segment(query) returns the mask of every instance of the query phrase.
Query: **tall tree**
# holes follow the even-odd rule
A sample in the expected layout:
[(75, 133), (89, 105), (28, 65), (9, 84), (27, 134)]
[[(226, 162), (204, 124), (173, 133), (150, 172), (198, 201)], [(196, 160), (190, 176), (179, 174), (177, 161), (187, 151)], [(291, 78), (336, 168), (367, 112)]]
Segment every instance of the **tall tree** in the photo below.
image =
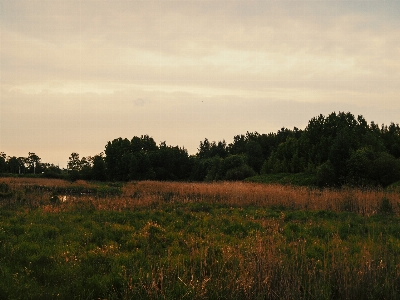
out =
[(73, 152), (69, 158), (68, 164), (68, 169), (74, 171), (80, 171), (81, 167), (81, 161), (79, 157), (79, 154), (75, 152)]
[(39, 173), (42, 171), (41, 164), (41, 159), (39, 156), (32, 152), (29, 152), (28, 155), (26, 162), (27, 162), (28, 171), (31, 173)]
[(7, 157), (5, 153), (4, 152), (0, 152), (0, 173), (4, 173), (7, 172), (7, 160), (6, 162)]

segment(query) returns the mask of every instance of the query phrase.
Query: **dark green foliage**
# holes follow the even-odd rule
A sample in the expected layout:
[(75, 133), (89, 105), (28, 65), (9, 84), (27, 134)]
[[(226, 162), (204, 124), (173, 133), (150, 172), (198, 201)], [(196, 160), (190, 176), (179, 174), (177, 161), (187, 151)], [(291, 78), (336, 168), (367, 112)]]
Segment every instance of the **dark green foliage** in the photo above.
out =
[[(388, 126), (378, 126), (372, 121), (369, 125), (362, 115), (356, 117), (349, 112), (334, 112), (326, 116), (320, 115), (311, 119), (303, 131), (296, 128), (290, 129), (283, 127), (275, 133), (262, 134), (254, 132), (234, 136), (233, 142), (227, 145), (225, 141), (210, 141), (206, 138), (200, 142), (197, 154), (190, 156), (185, 148), (174, 146), (167, 146), (165, 141), (157, 145), (153, 138), (147, 135), (135, 136), (130, 140), (121, 137), (107, 143), (104, 154), (79, 159), (79, 154), (72, 152), (68, 165), (68, 177), (72, 180), (82, 179), (103, 181), (156, 180), (180, 181), (189, 180), (196, 181), (241, 180), (250, 176), (281, 173), (302, 174), (313, 174), (319, 186), (333, 186), (350, 185), (357, 186), (378, 185), (384, 187), (400, 179), (400, 126), (392, 123)], [(5, 153), (0, 152), (0, 172), (29, 176), (43, 172), (43, 177), (62, 178), (66, 175), (56, 166), (44, 163), (35, 153), (29, 152), (27, 157), (7, 157)]]
[(8, 171), (7, 165), (7, 161), (6, 154), (4, 152), (0, 152), (0, 174), (3, 173), (7, 173)]
[(188, 178), (190, 174), (191, 170), (191, 164), (190, 159), (186, 150), (178, 147), (167, 146), (165, 142), (160, 144), (160, 146), (158, 150), (151, 153), (150, 158), (151, 164), (154, 171), (156, 180), (184, 180)]
[(333, 141), (333, 143), (330, 148), (328, 159), (330, 162), (332, 167), (334, 168), (336, 177), (339, 181), (343, 181), (347, 174), (346, 162), (350, 158), (351, 152), (354, 149), (352, 143), (354, 141), (348, 129), (344, 129), (339, 132)]
[(151, 137), (145, 135), (140, 137), (133, 137), (131, 141), (120, 138), (107, 143), (105, 152), (106, 156), (105, 159), (106, 171), (108, 179), (120, 181), (135, 180), (184, 180), (190, 177), (192, 163), (185, 148), (167, 146), (164, 142), (157, 146)]
[(369, 147), (365, 147), (359, 149), (352, 153), (350, 157), (347, 162), (347, 166), (348, 172), (347, 179), (348, 183), (361, 186), (365, 186), (373, 183), (372, 176), (373, 178), (373, 171), (372, 166), (374, 159), (375, 161), (376, 153)]
[(197, 156), (202, 159), (212, 158), (213, 157), (218, 156), (222, 158), (226, 157), (228, 153), (225, 141), (219, 141), (217, 144), (214, 140), (211, 144), (207, 138), (203, 141), (205, 142), (200, 142), (200, 147), (199, 145)]
[(101, 155), (95, 155), (93, 158), (92, 175), (92, 179), (100, 181), (102, 181), (106, 180), (106, 166), (104, 157)]
[(258, 142), (251, 140), (247, 143), (246, 148), (246, 153), (248, 165), (256, 172), (259, 173), (262, 166), (264, 160), (262, 147)]
[(315, 174), (305, 173), (297, 173), (293, 174), (289, 173), (278, 173), (276, 174), (266, 174), (255, 176), (249, 177), (244, 180), (249, 182), (264, 183), (268, 183), (288, 185), (303, 186), (317, 186), (317, 179)]
[(372, 172), (372, 178), (383, 186), (386, 186), (396, 181), (400, 180), (400, 160), (395, 158), (390, 154), (383, 152), (378, 154), (378, 157), (374, 161), (371, 166)]
[(329, 160), (317, 167), (316, 179), (317, 177), (317, 184), (320, 186), (331, 186), (336, 184), (337, 182), (337, 174), (335, 168), (335, 167)]
[(44, 164), (45, 168), (43, 172), (43, 177), (48, 178), (63, 178), (62, 174), (62, 170), (59, 167), (52, 164)]
[(226, 173), (224, 179), (227, 180), (243, 180), (247, 178), (251, 177), (255, 175), (255, 171), (249, 166), (245, 164), (242, 165), (231, 169), (229, 169)]
[(131, 150), (130, 152), (131, 145), (130, 141), (127, 139), (118, 138), (113, 140), (112, 142), (108, 142), (105, 149), (105, 159), (108, 179), (113, 180), (121, 181), (129, 179), (129, 171), (131, 156)]

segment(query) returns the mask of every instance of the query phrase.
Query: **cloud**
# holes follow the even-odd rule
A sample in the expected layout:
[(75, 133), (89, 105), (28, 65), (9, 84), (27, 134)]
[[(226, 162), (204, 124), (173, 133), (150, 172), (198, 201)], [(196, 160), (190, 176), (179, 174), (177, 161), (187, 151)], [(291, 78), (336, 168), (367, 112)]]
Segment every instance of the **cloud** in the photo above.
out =
[(400, 22), (395, 12), (400, 11), (398, 1), (291, 1), (111, 1), (0, 1), (2, 17), (0, 21), (1, 29), (0, 67), (1, 71), (1, 126), (0, 147), (12, 144), (14, 150), (24, 144), (32, 146), (36, 142), (33, 136), (39, 132), (43, 142), (48, 147), (57, 136), (63, 136), (65, 142), (80, 145), (82, 151), (90, 151), (95, 145), (101, 149), (83, 155), (90, 155), (101, 151), (104, 143), (115, 137), (155, 133), (161, 140), (185, 146), (195, 151), (198, 141), (203, 138), (222, 139), (249, 130), (274, 131), (281, 126), (304, 122), (320, 111), (353, 109), (368, 112), (379, 112), (379, 116), (384, 116), (384, 104), (388, 118), (400, 109), (398, 98), (400, 90)]

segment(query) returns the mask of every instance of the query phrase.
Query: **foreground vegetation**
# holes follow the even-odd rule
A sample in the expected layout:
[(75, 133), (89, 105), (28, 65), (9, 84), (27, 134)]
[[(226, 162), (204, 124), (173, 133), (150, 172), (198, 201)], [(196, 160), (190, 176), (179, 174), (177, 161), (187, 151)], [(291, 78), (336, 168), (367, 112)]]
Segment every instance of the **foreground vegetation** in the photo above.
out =
[(122, 185), (80, 181), (72, 183), (60, 180), (19, 178), (2, 178), (0, 182), (0, 299), (265, 299), (398, 299), (400, 294), (400, 254), (399, 193), (395, 188), (390, 191), (379, 189), (319, 189), (250, 183), (209, 183), (131, 182)]

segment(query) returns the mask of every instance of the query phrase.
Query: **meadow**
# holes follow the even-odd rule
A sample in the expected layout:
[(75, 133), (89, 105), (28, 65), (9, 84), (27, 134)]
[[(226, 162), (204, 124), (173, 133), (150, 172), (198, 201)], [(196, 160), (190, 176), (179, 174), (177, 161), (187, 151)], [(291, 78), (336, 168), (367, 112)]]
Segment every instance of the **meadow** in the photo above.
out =
[(187, 183), (146, 181), (122, 183), (108, 183), (31, 178), (0, 178), (0, 290), (0, 299), (396, 299), (400, 298), (400, 192), (396, 189), (366, 189), (356, 188), (324, 189), (243, 182)]

